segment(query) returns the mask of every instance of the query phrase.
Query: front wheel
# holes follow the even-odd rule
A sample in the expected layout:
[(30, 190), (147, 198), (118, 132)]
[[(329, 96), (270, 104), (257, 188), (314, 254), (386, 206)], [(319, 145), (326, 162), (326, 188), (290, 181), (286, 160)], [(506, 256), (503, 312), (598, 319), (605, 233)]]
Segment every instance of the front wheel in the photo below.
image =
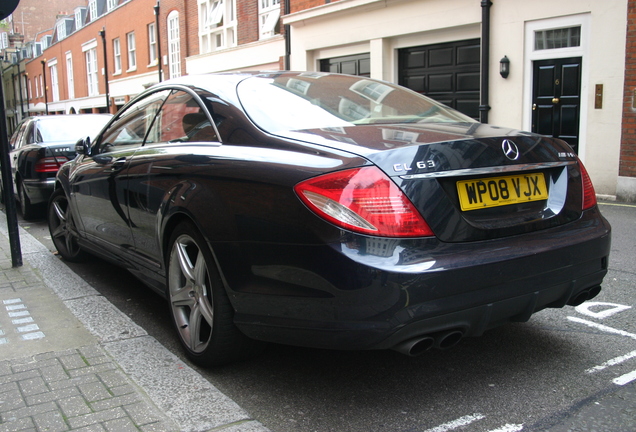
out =
[(47, 220), (52, 240), (60, 255), (66, 260), (70, 262), (80, 262), (86, 259), (87, 253), (80, 249), (78, 242), (79, 235), (74, 220), (67, 197), (63, 189), (60, 188), (55, 190), (50, 199), (47, 214)]
[(224, 287), (211, 252), (205, 240), (193, 224), (184, 221), (171, 234), (169, 254), (167, 258), (167, 295), (173, 320), (181, 342), (189, 358), (194, 362), (203, 366), (212, 366), (227, 363), (247, 357), (260, 349), (261, 344), (246, 337), (233, 323), (234, 312)]

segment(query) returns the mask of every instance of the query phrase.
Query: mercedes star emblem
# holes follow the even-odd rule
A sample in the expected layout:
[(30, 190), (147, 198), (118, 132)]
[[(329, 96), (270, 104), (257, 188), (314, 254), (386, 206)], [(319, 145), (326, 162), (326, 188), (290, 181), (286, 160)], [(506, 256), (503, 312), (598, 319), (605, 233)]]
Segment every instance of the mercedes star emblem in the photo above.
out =
[(502, 143), (502, 148), (503, 152), (508, 159), (513, 160), (517, 160), (519, 157), (520, 153), (518, 148), (515, 143), (510, 140), (506, 139), (504, 139)]

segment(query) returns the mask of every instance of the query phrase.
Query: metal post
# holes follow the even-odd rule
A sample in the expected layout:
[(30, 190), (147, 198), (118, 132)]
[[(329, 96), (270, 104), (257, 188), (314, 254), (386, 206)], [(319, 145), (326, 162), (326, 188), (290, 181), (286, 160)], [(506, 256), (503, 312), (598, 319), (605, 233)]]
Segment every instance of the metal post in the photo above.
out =
[(163, 82), (162, 81), (162, 57), (161, 53), (160, 30), (160, 4), (159, 0), (158, 0), (154, 8), (155, 19), (156, 27), (156, 36), (158, 63), (158, 75), (159, 83)]
[(2, 72), (2, 68), (0, 66), (0, 164), (2, 177), (3, 191), (8, 229), (10, 248), (13, 267), (18, 267), (23, 265), (20, 243), (15, 198), (13, 188), (11, 168), (10, 164), (9, 149), (8, 133), (6, 125), (6, 116), (4, 100), (4, 96)]
[(101, 35), (103, 46), (104, 68), (105, 85), (106, 99), (106, 104), (107, 112), (110, 113), (110, 105), (109, 86), (108, 73), (107, 50), (106, 41), (105, 26), (99, 32), (100, 37)]

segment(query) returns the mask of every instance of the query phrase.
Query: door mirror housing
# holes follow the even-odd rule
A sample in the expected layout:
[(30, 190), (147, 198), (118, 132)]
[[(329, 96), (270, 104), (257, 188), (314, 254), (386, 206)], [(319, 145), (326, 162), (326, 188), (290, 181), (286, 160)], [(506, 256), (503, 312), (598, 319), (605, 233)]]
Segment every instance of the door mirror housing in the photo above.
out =
[(89, 155), (90, 153), (90, 137), (86, 137), (78, 140), (75, 146), (75, 152), (79, 155)]

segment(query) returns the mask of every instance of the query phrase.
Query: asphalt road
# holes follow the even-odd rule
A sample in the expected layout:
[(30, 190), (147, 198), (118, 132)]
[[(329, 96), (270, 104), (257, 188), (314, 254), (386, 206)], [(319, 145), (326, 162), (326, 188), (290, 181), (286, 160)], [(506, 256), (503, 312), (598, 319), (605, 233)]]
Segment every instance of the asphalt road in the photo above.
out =
[[(489, 331), (481, 338), (467, 338), (451, 350), (431, 351), (412, 359), (392, 351), (340, 352), (271, 345), (264, 354), (250, 361), (210, 370), (197, 369), (211, 382), (273, 432), (375, 432), (431, 432), (600, 431), (636, 431), (636, 205), (601, 203), (601, 210), (613, 225), (613, 241), (609, 272), (600, 296), (578, 307), (541, 311), (528, 322), (511, 324)], [(183, 357), (175, 334), (170, 325), (167, 304), (128, 273), (95, 258), (89, 263), (68, 265), (77, 273), (176, 355)], [(45, 221), (20, 222), (21, 226), (53, 250)]]

